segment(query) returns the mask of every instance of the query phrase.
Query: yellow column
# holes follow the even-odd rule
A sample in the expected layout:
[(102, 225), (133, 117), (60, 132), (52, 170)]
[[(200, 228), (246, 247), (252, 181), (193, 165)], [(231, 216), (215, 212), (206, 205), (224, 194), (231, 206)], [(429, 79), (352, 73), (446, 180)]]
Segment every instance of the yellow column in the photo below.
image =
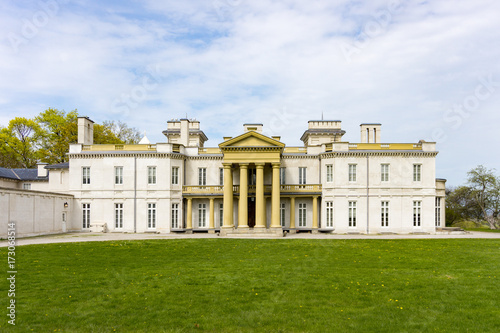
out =
[(312, 228), (314, 229), (318, 229), (318, 198), (319, 197), (315, 196), (313, 198), (313, 215)]
[(224, 184), (223, 205), (224, 209), (223, 212), (224, 216), (223, 221), (223, 228), (233, 228), (233, 184), (231, 164), (229, 163), (223, 163), (224, 171)]
[(266, 228), (265, 208), (264, 185), (264, 163), (256, 163), (256, 223), (255, 228)]
[(248, 228), (248, 164), (240, 164), (240, 194), (239, 205), (238, 228)]
[(186, 229), (192, 229), (192, 198), (187, 198), (187, 206), (186, 225)]
[(290, 200), (290, 229), (294, 229), (295, 227), (295, 197), (291, 197)]
[(215, 229), (214, 222), (214, 198), (210, 198), (209, 219), (209, 229)]
[(272, 208), (271, 213), (271, 228), (281, 228), (280, 221), (280, 181), (279, 177), (280, 169), (280, 163), (272, 163), (272, 199), (271, 204)]

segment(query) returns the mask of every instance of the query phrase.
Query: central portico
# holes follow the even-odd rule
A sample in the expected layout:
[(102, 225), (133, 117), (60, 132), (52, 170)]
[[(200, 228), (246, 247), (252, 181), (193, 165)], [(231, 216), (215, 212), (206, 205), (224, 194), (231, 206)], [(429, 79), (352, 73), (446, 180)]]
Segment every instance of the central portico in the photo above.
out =
[[(248, 219), (249, 215), (249, 192), (255, 191), (255, 231), (267, 229), (268, 225), (266, 210), (264, 175), (264, 169), (270, 167), (272, 171), (271, 194), (271, 218), (269, 228), (276, 232), (281, 232), (282, 228), (280, 224), (280, 176), (281, 156), (286, 145), (279, 141), (279, 137), (270, 138), (260, 133), (262, 128), (262, 124), (244, 124), (246, 133), (234, 138), (228, 138), (218, 146), (223, 154), (224, 182), (223, 190), (224, 222), (221, 232), (225, 233), (235, 228), (233, 209), (234, 192), (233, 171), (239, 172), (239, 182), (238, 221), (237, 230), (242, 231), (249, 229)], [(247, 184), (249, 179), (256, 184)], [(252, 173), (249, 178), (249, 169)]]

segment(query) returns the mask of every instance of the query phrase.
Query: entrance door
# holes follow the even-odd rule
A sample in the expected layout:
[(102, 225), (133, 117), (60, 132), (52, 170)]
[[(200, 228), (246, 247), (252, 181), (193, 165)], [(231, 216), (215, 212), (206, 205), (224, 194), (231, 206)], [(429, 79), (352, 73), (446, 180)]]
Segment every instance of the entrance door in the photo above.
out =
[(255, 198), (251, 197), (252, 198), (248, 198), (248, 225), (251, 229), (252, 228), (255, 226)]

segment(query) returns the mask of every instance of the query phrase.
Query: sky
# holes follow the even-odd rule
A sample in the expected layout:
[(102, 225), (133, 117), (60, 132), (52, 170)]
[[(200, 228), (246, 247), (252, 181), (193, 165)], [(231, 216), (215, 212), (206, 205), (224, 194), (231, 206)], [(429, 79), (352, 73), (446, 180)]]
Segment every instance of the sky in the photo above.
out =
[(0, 8), (0, 126), (6, 126), (14, 116), (32, 118), (49, 107), (67, 111), (75, 110), (100, 124), (105, 120), (121, 120), (147, 134), (150, 142), (167, 142), (161, 131), (166, 129), (168, 120), (183, 118), (198, 119), (209, 140), (205, 146), (216, 147), (224, 137), (242, 134), (244, 123), (264, 123), (264, 135), (279, 135), (288, 146), (302, 146), (300, 139), (309, 119), (341, 120), (347, 142), (360, 142), (360, 123), (382, 123), (382, 142), (417, 142), (421, 140), (437, 142), (438, 151), (436, 177), (448, 179), (448, 186), (465, 184), (467, 171), (480, 164), (500, 170), (500, 156), (497, 149), (500, 112), (500, 2), (493, 0), (382, 0), (360, 1), (328, 0), (205, 0), (161, 1), (1, 0)]

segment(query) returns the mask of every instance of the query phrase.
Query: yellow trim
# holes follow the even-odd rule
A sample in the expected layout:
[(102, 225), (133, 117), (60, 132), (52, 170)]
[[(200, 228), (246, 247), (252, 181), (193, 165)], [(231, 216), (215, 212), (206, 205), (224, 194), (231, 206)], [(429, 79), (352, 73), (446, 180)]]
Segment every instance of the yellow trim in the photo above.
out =
[(82, 150), (85, 151), (156, 151), (156, 144), (137, 144), (133, 145), (113, 144), (95, 144), (93, 145), (83, 145)]
[(246, 133), (226, 141), (225, 141), (218, 145), (221, 149), (226, 147), (237, 146), (249, 146), (270, 147), (268, 146), (275, 147), (281, 147), (281, 148), (285, 147), (285, 144), (281, 142), (254, 131), (250, 131)]
[(349, 143), (349, 150), (422, 150), (422, 144), (402, 143)]

